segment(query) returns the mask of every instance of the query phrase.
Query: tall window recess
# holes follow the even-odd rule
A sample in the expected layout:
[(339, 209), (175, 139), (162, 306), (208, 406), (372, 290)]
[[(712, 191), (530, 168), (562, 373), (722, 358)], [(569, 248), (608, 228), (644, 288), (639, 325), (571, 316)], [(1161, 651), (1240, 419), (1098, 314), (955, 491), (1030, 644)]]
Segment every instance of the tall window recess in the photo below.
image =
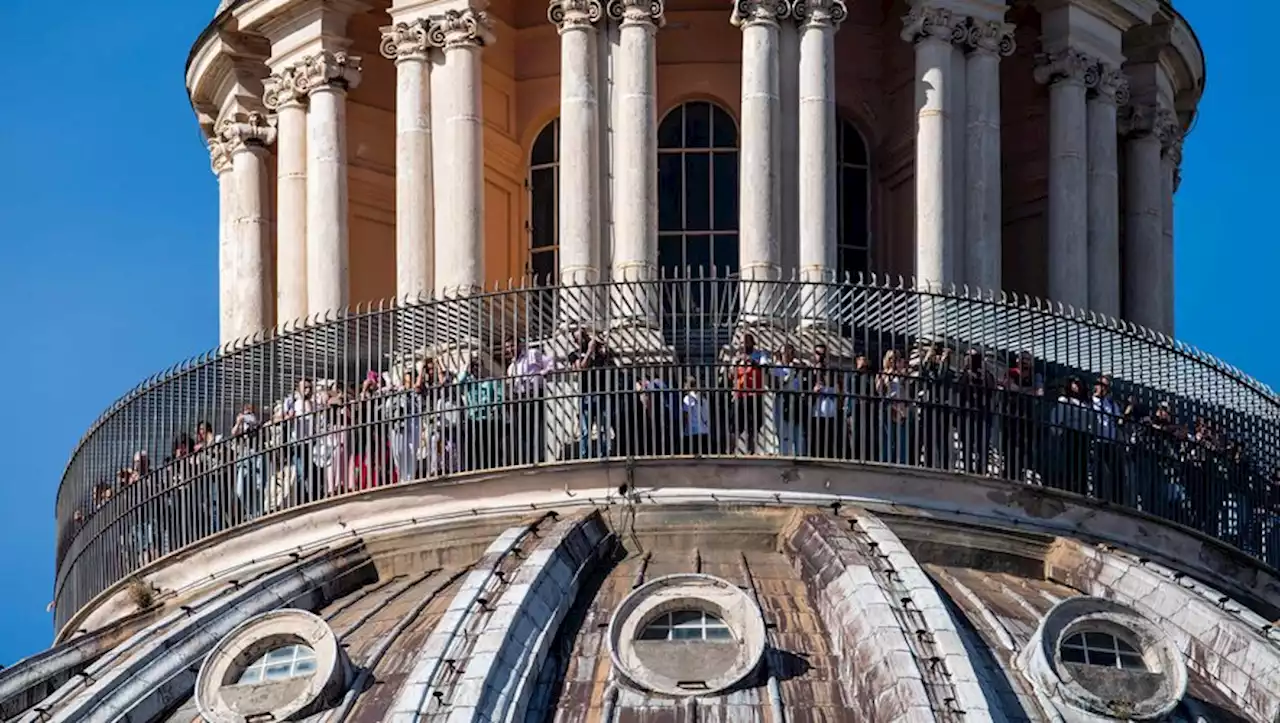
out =
[(839, 279), (850, 278), (856, 280), (859, 274), (870, 271), (870, 199), (871, 185), (869, 155), (866, 141), (854, 124), (846, 120), (840, 120), (837, 136), (837, 271)]
[(538, 286), (553, 286), (558, 284), (558, 262), (559, 228), (558, 203), (560, 184), (559, 155), (559, 119), (547, 124), (538, 134), (531, 149), (527, 184), (529, 195), (529, 217), (527, 224), (530, 245), (526, 272)]
[[(665, 278), (734, 277), (739, 271), (739, 165), (738, 128), (728, 112), (712, 102), (694, 101), (677, 106), (666, 114), (658, 128), (658, 161), (659, 209), (658, 266)], [(708, 311), (718, 300), (708, 297), (712, 285), (689, 284), (670, 297), (664, 296), (664, 311)], [(725, 299), (723, 303), (735, 304), (736, 300)]]

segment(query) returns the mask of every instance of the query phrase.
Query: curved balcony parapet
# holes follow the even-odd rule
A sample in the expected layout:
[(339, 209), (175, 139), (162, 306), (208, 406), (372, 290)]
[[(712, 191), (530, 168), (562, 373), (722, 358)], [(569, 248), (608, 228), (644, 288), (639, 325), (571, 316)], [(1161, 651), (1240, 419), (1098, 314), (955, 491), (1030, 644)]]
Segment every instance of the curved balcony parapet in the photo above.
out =
[[(332, 313), (203, 355), (147, 380), (113, 405), (79, 442), (59, 489), (55, 608), (58, 627), (95, 596), (160, 557), (273, 512), (377, 486), (441, 479), (466, 472), (563, 462), (642, 457), (763, 456), (909, 466), (1044, 485), (1143, 511), (1218, 539), (1274, 566), (1280, 563), (1280, 403), (1270, 389), (1202, 352), (1126, 323), (1012, 294), (918, 287), (910, 280), (873, 278), (829, 284), (688, 278), (557, 288), (514, 287), (460, 299), (393, 300)], [(1105, 402), (1092, 395), (1099, 377), (1110, 384)], [(1081, 384), (1077, 400), (1060, 391), (1073, 378)], [(757, 342), (751, 354), (743, 347), (748, 334)]]

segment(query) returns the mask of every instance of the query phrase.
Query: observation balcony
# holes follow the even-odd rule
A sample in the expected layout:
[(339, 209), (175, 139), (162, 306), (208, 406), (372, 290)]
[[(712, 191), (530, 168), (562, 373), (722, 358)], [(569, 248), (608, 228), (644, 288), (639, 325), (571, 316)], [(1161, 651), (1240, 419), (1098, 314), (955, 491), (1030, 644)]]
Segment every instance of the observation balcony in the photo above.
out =
[(115, 403), (80, 441), (65, 473), (57, 498), (56, 627), (61, 631), (81, 610), (140, 571), (202, 542), (304, 507), (389, 486), (454, 484), (497, 471), (542, 468), (584, 471), (582, 465), (627, 466), (654, 460), (748, 465), (772, 458), (792, 466), (835, 465), (865, 472), (917, 467), (933, 475), (1000, 481), (1161, 521), (1275, 567), (1280, 563), (1280, 401), (1268, 388), (1204, 353), (1144, 330), (1029, 299), (920, 289), (904, 283), (749, 282), (710, 278), (551, 288), (513, 288), (461, 299), (370, 305), (204, 355), (149, 379)]

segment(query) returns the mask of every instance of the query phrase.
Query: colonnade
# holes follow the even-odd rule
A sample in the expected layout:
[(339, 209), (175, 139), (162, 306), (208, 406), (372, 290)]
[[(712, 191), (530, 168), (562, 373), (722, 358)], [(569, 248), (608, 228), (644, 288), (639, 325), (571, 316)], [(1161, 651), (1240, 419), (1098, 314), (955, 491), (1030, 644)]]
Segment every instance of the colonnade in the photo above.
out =
[[(212, 148), (222, 204), (223, 338), (230, 341), (270, 325), (270, 226), (276, 222), (276, 321), (283, 322), (346, 306), (348, 240), (345, 96), (360, 80), (360, 57), (326, 49), (277, 70), (265, 82), (264, 104), (275, 115), (228, 118), (218, 125)], [(1128, 103), (1128, 85), (1122, 69), (1067, 45), (1039, 56), (1034, 78), (1049, 87), (1048, 298), (1166, 330), (1172, 325), (1172, 198), (1181, 141), (1175, 116), (1168, 110)], [(600, 237), (610, 230), (610, 280), (653, 279), (657, 268), (656, 36), (665, 21), (662, 0), (550, 0), (548, 16), (560, 33), (560, 107), (559, 276), (563, 289), (601, 281)], [(758, 282), (782, 276), (782, 243), (797, 243), (800, 278), (815, 281), (835, 278), (838, 219), (834, 35), (847, 14), (843, 0), (735, 0), (729, 20), (742, 31), (742, 96), (740, 126), (740, 262), (745, 315), (766, 318), (769, 306)], [(471, 9), (432, 11), (427, 5), (406, 14), (393, 8), (394, 23), (382, 29), (381, 51), (396, 67), (396, 294), (450, 296), (472, 294), (484, 284), (484, 182), (481, 52), (492, 37), (486, 13)], [(1002, 289), (1001, 59), (1014, 53), (1013, 27), (991, 3), (976, 4), (973, 16), (928, 0), (917, 0), (903, 20), (902, 38), (914, 44), (916, 101), (915, 185), (916, 277), (922, 282)], [(798, 99), (782, 98), (782, 57), (789, 46), (798, 57)], [(794, 184), (799, 199), (795, 230), (783, 224), (783, 184)], [(277, 143), (276, 216), (271, 219), (267, 145)], [(651, 301), (625, 298), (615, 309), (632, 310), (639, 324), (654, 312)], [(609, 78), (600, 78), (603, 28), (613, 23)], [(827, 317), (822, 300), (814, 298), (801, 315), (813, 322)], [(594, 318), (595, 299), (565, 306)], [(1119, 188), (1120, 138), (1127, 170), (1125, 188)], [(785, 166), (781, 148), (796, 148), (794, 165)], [(783, 122), (782, 108), (798, 108), (795, 123)], [(1122, 260), (1120, 193), (1126, 198)], [(600, 143), (605, 119), (612, 119), (608, 144)]]

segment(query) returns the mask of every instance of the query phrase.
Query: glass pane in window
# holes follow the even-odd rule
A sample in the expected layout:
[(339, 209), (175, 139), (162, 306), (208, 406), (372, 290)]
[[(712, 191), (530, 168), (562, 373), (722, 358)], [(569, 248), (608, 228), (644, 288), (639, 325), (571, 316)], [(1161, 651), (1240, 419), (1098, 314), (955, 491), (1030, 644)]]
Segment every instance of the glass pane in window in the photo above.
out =
[(1091, 633), (1084, 633), (1086, 647), (1111, 650), (1116, 641), (1114, 637), (1108, 634), (1102, 633)]
[(690, 627), (686, 628), (672, 628), (671, 640), (699, 640), (703, 638), (702, 629), (699, 627)]
[(727, 112), (718, 107), (713, 107), (713, 145), (717, 148), (737, 148), (737, 132), (733, 120)]
[(704, 231), (711, 229), (710, 200), (711, 196), (710, 181), (710, 154), (685, 154), (685, 230)]
[(683, 147), (683, 141), (682, 132), (684, 107), (680, 106), (673, 109), (663, 118), (658, 130), (658, 144), (660, 148), (668, 148), (677, 149)]
[(538, 285), (552, 285), (556, 282), (558, 273), (557, 264), (557, 253), (553, 250), (546, 250), (533, 253), (530, 258), (530, 272)]
[(262, 678), (263, 668), (259, 666), (251, 666), (245, 670), (238, 681), (239, 684), (251, 684), (260, 682)]
[(869, 269), (869, 262), (868, 253), (865, 249), (843, 246), (838, 249), (838, 273), (841, 281), (847, 276), (851, 279), (856, 280), (859, 273), (866, 273)]
[(841, 135), (840, 162), (847, 164), (867, 165), (867, 150), (861, 135), (853, 124), (846, 121), (841, 123)]
[(1086, 661), (1083, 649), (1075, 647), (1069, 647), (1064, 644), (1061, 649), (1061, 657), (1064, 662), (1083, 664), (1087, 662)]
[(1116, 667), (1116, 654), (1113, 652), (1091, 648), (1087, 652), (1089, 664), (1100, 666), (1111, 667)]
[(270, 665), (265, 669), (264, 680), (269, 681), (283, 680), (290, 677), (291, 664), (287, 663), (281, 663), (279, 664)]
[(704, 102), (694, 102), (685, 105), (685, 149), (706, 149), (711, 147), (711, 118), (712, 104)]
[(713, 262), (717, 278), (725, 278), (737, 273), (739, 269), (739, 238), (737, 234), (730, 235), (718, 235), (713, 238), (712, 247)]
[(265, 657), (266, 662), (271, 663), (285, 661), (291, 661), (294, 656), (295, 646), (286, 646), (270, 651)]
[(738, 153), (716, 153), (713, 158), (713, 191), (712, 195), (713, 211), (713, 230), (737, 230), (739, 221), (739, 208), (738, 204), (739, 194)]
[(711, 237), (703, 235), (692, 235), (686, 237), (685, 250), (685, 263), (688, 268), (688, 273), (695, 278), (705, 278), (711, 274)]
[(865, 170), (847, 167), (842, 170), (841, 181), (841, 200), (844, 225), (840, 230), (842, 243), (859, 246), (866, 246), (868, 210), (867, 183), (867, 174)]
[(658, 154), (659, 205), (659, 231), (678, 231), (683, 229), (682, 208), (683, 195), (682, 158), (681, 154)]
[(700, 611), (676, 611), (671, 614), (671, 626), (676, 627), (701, 626), (703, 616)]
[(530, 161), (531, 165), (537, 165), (553, 163), (557, 162), (557, 155), (555, 151), (556, 141), (556, 135), (558, 131), (558, 121), (553, 121), (542, 130), (537, 137), (531, 150)]
[(1123, 653), (1138, 654), (1138, 652), (1134, 647), (1124, 640), (1116, 637), (1116, 648)]
[(655, 624), (651, 624), (644, 629), (639, 637), (640, 640), (659, 641), (669, 639), (670, 629), (664, 626)]
[(711, 640), (731, 640), (732, 638), (727, 627), (719, 626), (715, 626), (706, 628), (706, 639)]
[(294, 675), (300, 675), (307, 674), (316, 670), (316, 662), (313, 658), (309, 659), (298, 660), (294, 665)]
[(664, 272), (664, 276), (668, 278), (679, 277), (683, 275), (681, 271), (684, 265), (683, 254), (683, 236), (663, 236), (659, 238), (658, 259), (659, 266)]
[(314, 651), (305, 645), (298, 645), (295, 660), (314, 659), (315, 655)]
[(556, 172), (554, 168), (532, 170), (530, 179), (531, 189), (531, 248), (540, 248), (555, 245), (556, 235)]

